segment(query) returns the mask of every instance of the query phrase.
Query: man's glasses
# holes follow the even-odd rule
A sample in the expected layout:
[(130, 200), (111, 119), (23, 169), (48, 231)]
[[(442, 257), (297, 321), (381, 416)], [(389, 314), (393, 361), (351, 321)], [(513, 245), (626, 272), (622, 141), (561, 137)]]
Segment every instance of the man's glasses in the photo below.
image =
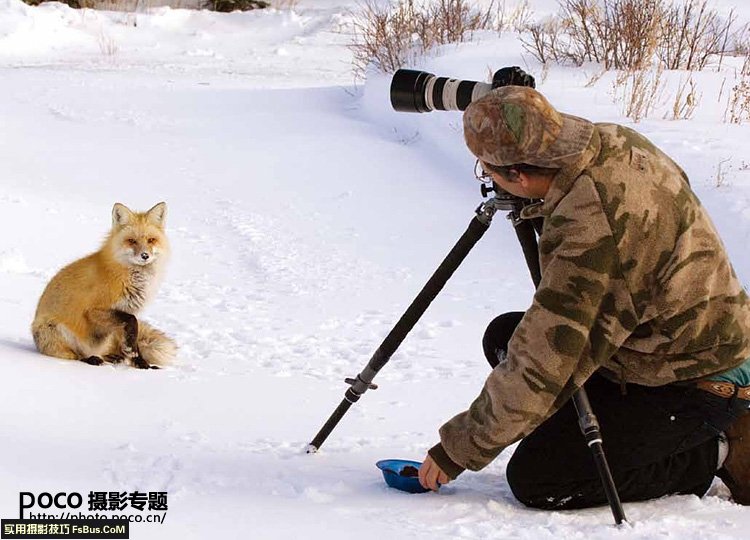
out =
[(474, 169), (474, 173), (477, 180), (484, 183), (492, 182), (492, 177), (491, 173), (486, 172), (483, 167), (481, 162), (478, 158), (475, 163)]
[[(518, 170), (509, 166), (494, 166), (494, 172), (503, 179), (509, 182), (517, 182), (519, 174)], [(474, 172), (476, 179), (483, 183), (493, 183), (493, 178), (492, 173), (485, 171), (481, 161), (477, 158), (474, 168)]]

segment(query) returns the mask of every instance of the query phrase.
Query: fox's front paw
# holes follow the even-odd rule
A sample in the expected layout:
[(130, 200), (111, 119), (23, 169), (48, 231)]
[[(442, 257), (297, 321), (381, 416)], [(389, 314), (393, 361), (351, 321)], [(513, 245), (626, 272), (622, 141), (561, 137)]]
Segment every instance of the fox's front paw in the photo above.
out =
[(149, 369), (153, 367), (152, 365), (151, 365), (140, 356), (135, 356), (131, 361), (133, 366), (139, 369)]
[(97, 356), (90, 356), (90, 357), (82, 359), (80, 360), (90, 365), (98, 366), (103, 364), (103, 359)]

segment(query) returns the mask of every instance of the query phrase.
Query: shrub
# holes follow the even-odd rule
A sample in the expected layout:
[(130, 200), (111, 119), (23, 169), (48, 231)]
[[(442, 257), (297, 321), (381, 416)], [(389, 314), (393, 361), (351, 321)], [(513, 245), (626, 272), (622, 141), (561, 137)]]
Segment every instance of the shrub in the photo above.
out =
[(665, 69), (703, 69), (713, 55), (719, 55), (719, 62), (744, 31), (734, 29), (737, 18), (733, 11), (724, 19), (716, 11), (708, 8), (708, 0), (688, 0), (680, 4), (668, 4), (663, 0), (558, 0), (559, 13), (547, 22), (530, 25), (522, 41), (525, 49), (541, 62), (569, 63), (579, 66), (586, 62), (598, 62), (608, 69), (636, 70), (649, 66), (655, 56)]
[(23, 0), (27, 5), (37, 6), (43, 3), (50, 1), (59, 1), (59, 2), (67, 5), (72, 8), (76, 9), (80, 9), (86, 7), (82, 1), (78, 0)]
[(737, 18), (733, 9), (726, 19), (722, 19), (715, 10), (709, 9), (707, 0), (690, 0), (681, 5), (672, 5), (664, 11), (660, 23), (662, 39), (656, 52), (667, 69), (702, 70), (712, 55), (723, 57), (733, 37), (732, 28)]
[[(27, 4), (36, 6), (42, 3), (55, 1), (63, 3), (74, 9), (92, 9), (127, 12), (134, 12), (140, 9), (149, 7), (149, 0), (22, 0)], [(179, 6), (181, 0), (175, 0), (175, 6)]]
[[(531, 53), (541, 64), (546, 66), (551, 61), (560, 64), (564, 63), (570, 59), (567, 50), (559, 44), (558, 39), (562, 32), (562, 22), (556, 19), (550, 19), (541, 23), (533, 23), (526, 28), (530, 38), (522, 38), (522, 43), (525, 49)], [(577, 59), (572, 59), (575, 64)]]
[[(75, 9), (89, 8), (116, 11), (136, 11), (141, 8), (149, 7), (149, 0), (22, 0), (27, 4), (35, 6), (49, 1), (59, 1)], [(185, 2), (186, 5), (219, 12), (229, 12), (237, 10), (244, 11), (269, 7), (271, 3), (265, 0), (203, 0), (202, 6), (199, 2)], [(294, 7), (296, 0), (276, 0), (275, 4), (281, 9), (290, 9)], [(183, 7), (181, 0), (175, 0), (169, 4), (173, 7)]]
[(205, 4), (205, 8), (210, 10), (219, 12), (246, 11), (257, 9), (267, 8), (270, 4), (264, 0), (207, 0)]
[(552, 60), (558, 63), (570, 63), (579, 66), (586, 62), (602, 63), (606, 69), (639, 69), (649, 64), (657, 40), (658, 22), (660, 18), (661, 0), (559, 0), (560, 10), (558, 16), (544, 23), (533, 25), (529, 28), (530, 38), (521, 39), (525, 48), (542, 63)]
[(354, 38), (351, 46), (355, 73), (361, 78), (370, 64), (381, 72), (391, 73), (438, 45), (469, 40), (475, 30), (495, 28), (496, 16), (492, 5), (484, 11), (466, 0), (438, 0), (432, 3), (418, 5), (412, 0), (397, 0), (385, 5), (374, 0), (364, 0), (354, 18)]

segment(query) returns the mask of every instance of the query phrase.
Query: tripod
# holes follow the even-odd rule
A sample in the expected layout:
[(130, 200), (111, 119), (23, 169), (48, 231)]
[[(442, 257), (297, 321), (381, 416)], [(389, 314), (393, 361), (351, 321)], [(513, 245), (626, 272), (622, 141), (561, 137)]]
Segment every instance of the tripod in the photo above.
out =
[[(350, 385), (346, 391), (343, 399), (308, 446), (307, 453), (313, 453), (317, 451), (349, 409), (368, 390), (378, 388), (372, 382), (377, 373), (382, 369), (472, 249), (488, 229), (497, 211), (509, 211), (508, 218), (513, 225), (522, 248), (534, 284), (537, 288), (541, 280), (537, 235), (541, 233), (542, 219), (525, 220), (521, 218), (521, 210), (532, 201), (516, 197), (497, 188), (488, 187), (482, 184), (482, 193), (486, 198), (492, 190), (496, 192), (493, 198), (480, 204), (467, 229), (448, 254), (375, 352), (366, 366), (355, 378), (348, 378), (344, 381)], [(587, 443), (591, 449), (609, 503), (616, 523), (621, 524), (626, 518), (604, 453), (598, 421), (590, 405), (585, 389), (581, 387), (572, 396), (578, 416), (579, 425)]]

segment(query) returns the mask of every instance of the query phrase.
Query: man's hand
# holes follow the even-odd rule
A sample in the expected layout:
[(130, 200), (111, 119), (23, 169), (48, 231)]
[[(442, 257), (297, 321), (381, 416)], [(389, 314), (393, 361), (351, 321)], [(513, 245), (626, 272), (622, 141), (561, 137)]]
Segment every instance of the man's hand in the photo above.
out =
[(420, 468), (418, 477), (421, 485), (425, 488), (435, 491), (437, 491), (440, 486), (450, 482), (449, 478), (434, 461), (429, 454), (428, 454)]

